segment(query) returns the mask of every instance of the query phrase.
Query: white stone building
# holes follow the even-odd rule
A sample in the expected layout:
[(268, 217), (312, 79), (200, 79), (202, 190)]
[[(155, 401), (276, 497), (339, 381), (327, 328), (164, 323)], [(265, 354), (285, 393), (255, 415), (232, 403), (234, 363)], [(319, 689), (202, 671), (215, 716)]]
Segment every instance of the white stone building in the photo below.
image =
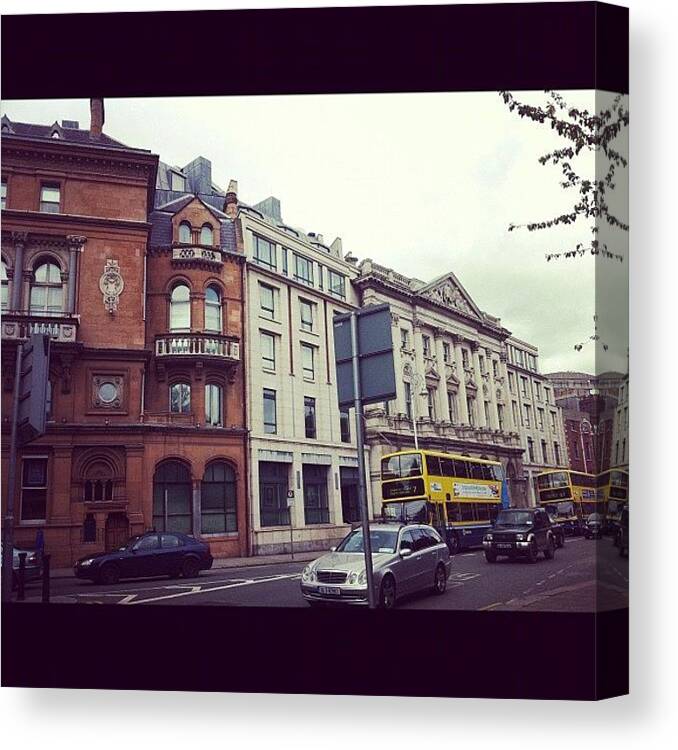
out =
[(629, 464), (629, 376), (627, 372), (621, 381), (618, 391), (619, 396), (614, 415), (610, 464), (612, 466), (624, 468), (628, 470)]
[(251, 552), (256, 555), (289, 552), (292, 544), (295, 550), (326, 549), (343, 537), (350, 527), (349, 522), (358, 518), (358, 465), (352, 412), (340, 415), (336, 389), (332, 322), (334, 315), (355, 309), (357, 301), (351, 281), (358, 274), (355, 265), (344, 260), (340, 238), (326, 246), (323, 237), (283, 224), (279, 201), (272, 197), (254, 206), (239, 206), (246, 260), (246, 329), (245, 348), (250, 439), (249, 476)]

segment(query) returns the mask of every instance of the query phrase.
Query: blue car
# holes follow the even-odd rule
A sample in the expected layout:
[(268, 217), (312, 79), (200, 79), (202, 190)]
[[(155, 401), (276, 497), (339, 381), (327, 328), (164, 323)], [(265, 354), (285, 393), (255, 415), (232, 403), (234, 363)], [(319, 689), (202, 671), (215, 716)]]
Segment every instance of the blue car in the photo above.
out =
[(210, 569), (214, 561), (208, 545), (188, 535), (176, 532), (168, 533), (149, 532), (132, 538), (126, 544), (114, 551), (89, 555), (77, 561), (74, 567), (76, 577), (104, 584), (115, 584), (122, 578), (133, 578), (161, 576), (193, 578), (199, 575), (199, 571)]

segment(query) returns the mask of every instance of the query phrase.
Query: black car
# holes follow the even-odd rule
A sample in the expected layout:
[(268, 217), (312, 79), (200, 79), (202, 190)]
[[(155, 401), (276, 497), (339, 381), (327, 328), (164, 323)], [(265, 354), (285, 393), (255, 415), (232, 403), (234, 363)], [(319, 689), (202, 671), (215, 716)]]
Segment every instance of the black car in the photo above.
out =
[(601, 539), (603, 535), (603, 528), (604, 520), (602, 514), (593, 513), (588, 516), (584, 529), (584, 535), (586, 539)]
[(564, 525), (559, 522), (556, 516), (549, 514), (549, 518), (551, 525), (551, 530), (553, 535), (556, 548), (560, 548), (564, 547), (566, 534)]
[(619, 528), (617, 532), (617, 544), (619, 551), (619, 555), (623, 557), (627, 557), (629, 553), (629, 512), (628, 508), (624, 508), (621, 513), (619, 524)]
[(543, 552), (545, 559), (553, 559), (556, 545), (550, 519), (546, 511), (540, 508), (528, 508), (524, 509), (509, 509), (500, 511), (492, 530), (485, 535), (483, 545), (487, 562), (495, 563), (498, 556), (506, 556), (510, 558), (523, 557), (532, 563), (536, 563), (539, 552)]
[(121, 578), (131, 578), (167, 575), (171, 577), (183, 576), (187, 578), (196, 577), (200, 571), (211, 568), (213, 559), (207, 544), (185, 534), (148, 532), (142, 535), (133, 537), (123, 546), (114, 551), (90, 555), (79, 560), (74, 567), (75, 576), (106, 584), (115, 584)]

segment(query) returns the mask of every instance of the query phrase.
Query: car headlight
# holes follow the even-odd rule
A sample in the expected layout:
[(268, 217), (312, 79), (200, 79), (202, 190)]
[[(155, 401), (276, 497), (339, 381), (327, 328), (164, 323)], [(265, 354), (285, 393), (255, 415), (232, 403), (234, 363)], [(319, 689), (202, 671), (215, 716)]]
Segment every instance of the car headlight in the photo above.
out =
[(486, 534), (484, 538), (485, 541), (491, 542), (493, 539), (493, 535), (491, 534)]
[(366, 570), (364, 570), (358, 575), (357, 579), (357, 583), (361, 585), (366, 583)]
[(80, 565), (82, 567), (91, 565), (93, 561), (92, 559), (86, 559), (82, 561), (81, 560)]
[(516, 535), (516, 541), (524, 541), (525, 537), (525, 535), (521, 533), (517, 534)]
[(527, 537), (527, 541), (532, 542), (534, 539), (534, 535), (533, 533), (529, 533)]
[(350, 584), (355, 584), (358, 578), (358, 573), (354, 572), (352, 572), (348, 575), (347, 579), (347, 583)]
[(308, 565), (303, 569), (302, 574), (302, 580), (305, 582), (312, 582), (316, 580), (316, 576), (315, 569), (313, 565)]

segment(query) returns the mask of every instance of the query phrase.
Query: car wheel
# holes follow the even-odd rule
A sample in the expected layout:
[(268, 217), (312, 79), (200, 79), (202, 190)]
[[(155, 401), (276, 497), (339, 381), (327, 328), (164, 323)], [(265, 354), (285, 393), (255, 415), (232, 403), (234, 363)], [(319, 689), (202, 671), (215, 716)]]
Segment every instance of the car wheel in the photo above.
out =
[(307, 604), (308, 603), (310, 607), (317, 609), (324, 608), (324, 602), (318, 601), (307, 600)]
[(199, 563), (197, 559), (193, 557), (188, 557), (183, 560), (181, 567), (181, 573), (184, 578), (193, 578), (199, 576)]
[(440, 595), (444, 594), (447, 584), (447, 573), (443, 564), (439, 564), (436, 569), (434, 577), (434, 581), (433, 590), (435, 594)]
[(485, 550), (485, 558), (488, 563), (496, 563), (497, 557), (496, 553), (492, 551), (488, 550)]
[(379, 596), (379, 607), (383, 609), (390, 609), (395, 607), (396, 599), (396, 588), (395, 581), (390, 574), (383, 579), (380, 589)]
[(527, 559), (529, 563), (533, 564), (537, 562), (538, 554), (538, 549), (536, 544), (533, 540), (528, 549)]
[(452, 533), (449, 539), (448, 545), (449, 551), (451, 556), (457, 554), (460, 550), (460, 544), (458, 536), (456, 533)]
[(551, 561), (554, 557), (555, 551), (555, 545), (552, 537), (548, 542), (547, 546), (544, 551), (544, 558)]
[(565, 544), (565, 540), (564, 535), (563, 536), (559, 536), (557, 539), (557, 545), (556, 543), (557, 548), (563, 548)]
[(114, 585), (119, 581), (120, 573), (117, 565), (110, 563), (103, 565), (98, 577), (99, 582), (105, 585)]

